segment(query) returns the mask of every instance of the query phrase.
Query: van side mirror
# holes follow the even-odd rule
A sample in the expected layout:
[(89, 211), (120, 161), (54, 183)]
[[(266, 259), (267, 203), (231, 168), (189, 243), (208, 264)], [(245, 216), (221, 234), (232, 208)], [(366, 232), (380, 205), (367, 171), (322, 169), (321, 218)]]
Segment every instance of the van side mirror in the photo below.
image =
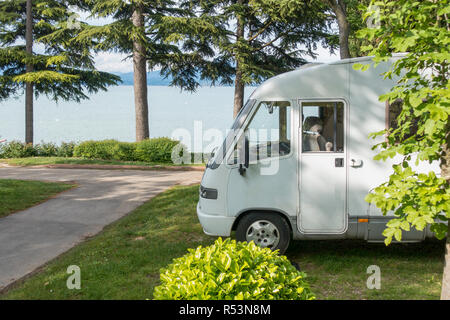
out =
[(243, 147), (241, 149), (241, 155), (240, 159), (244, 159), (244, 162), (239, 164), (239, 171), (240, 175), (244, 175), (244, 174), (246, 170), (249, 166), (249, 141), (247, 136), (245, 135), (243, 143)]
[(213, 157), (214, 157), (216, 152), (218, 148), (216, 145), (212, 150), (210, 154), (211, 159)]

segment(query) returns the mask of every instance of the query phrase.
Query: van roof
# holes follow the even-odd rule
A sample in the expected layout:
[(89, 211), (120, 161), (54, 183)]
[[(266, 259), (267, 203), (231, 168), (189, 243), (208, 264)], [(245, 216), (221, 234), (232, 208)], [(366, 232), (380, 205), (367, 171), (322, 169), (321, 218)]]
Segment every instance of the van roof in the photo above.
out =
[[(335, 95), (345, 90), (343, 86), (347, 83), (346, 79), (347, 69), (345, 65), (349, 65), (355, 63), (368, 63), (372, 61), (373, 56), (367, 56), (365, 57), (349, 58), (326, 63), (310, 63), (290, 72), (283, 73), (268, 79), (259, 86), (251, 95), (250, 99), (289, 99), (301, 96), (324, 96), (324, 86), (330, 95)], [(392, 54), (393, 59), (405, 56), (405, 53)]]
[[(308, 63), (296, 69), (297, 70), (305, 69), (308, 68), (320, 65), (331, 65), (346, 64), (362, 62), (370, 62), (373, 58), (373, 56), (365, 56), (361, 57), (358, 57), (343, 59), (323, 63), (321, 62), (314, 62)], [(393, 53), (392, 56), (394, 58), (403, 57), (408, 53)]]

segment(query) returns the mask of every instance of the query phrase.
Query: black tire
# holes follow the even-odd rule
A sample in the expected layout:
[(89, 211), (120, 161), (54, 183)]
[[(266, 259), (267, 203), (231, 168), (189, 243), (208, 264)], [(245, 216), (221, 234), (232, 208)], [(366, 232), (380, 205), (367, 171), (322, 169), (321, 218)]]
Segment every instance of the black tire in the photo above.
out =
[[(284, 254), (289, 245), (291, 236), (290, 228), (286, 220), (278, 214), (269, 212), (254, 212), (243, 217), (238, 223), (235, 236), (237, 241), (246, 241), (248, 242), (253, 240), (256, 244), (262, 247), (268, 247), (273, 250), (279, 250), (279, 254)], [(278, 241), (271, 241), (278, 237)]]

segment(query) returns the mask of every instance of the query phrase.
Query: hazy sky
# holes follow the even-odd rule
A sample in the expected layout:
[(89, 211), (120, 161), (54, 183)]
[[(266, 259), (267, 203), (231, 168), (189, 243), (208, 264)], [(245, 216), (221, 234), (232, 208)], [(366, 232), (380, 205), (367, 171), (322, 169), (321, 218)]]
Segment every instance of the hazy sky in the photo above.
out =
[[(97, 68), (102, 71), (113, 72), (118, 72), (122, 73), (131, 72), (133, 71), (132, 59), (128, 59), (124, 60), (128, 55), (117, 53), (110, 53), (104, 52), (95, 55), (95, 60)], [(336, 51), (334, 55), (330, 55), (329, 51), (319, 46), (317, 51), (318, 56), (316, 60), (309, 59), (307, 60), (318, 62), (327, 62), (334, 61), (339, 59), (338, 53)]]

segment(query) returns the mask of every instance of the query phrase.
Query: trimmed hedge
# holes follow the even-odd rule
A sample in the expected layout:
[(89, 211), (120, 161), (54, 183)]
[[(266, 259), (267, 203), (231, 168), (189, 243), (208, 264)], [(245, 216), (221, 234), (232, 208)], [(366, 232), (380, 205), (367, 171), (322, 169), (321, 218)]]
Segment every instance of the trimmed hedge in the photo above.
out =
[(168, 138), (161, 138), (147, 139), (137, 143), (136, 149), (136, 156), (139, 161), (150, 162), (172, 163), (172, 152), (173, 148), (179, 144), (179, 141), (172, 140)]
[[(75, 157), (89, 159), (129, 161), (140, 161), (150, 163), (172, 163), (172, 152), (177, 145), (181, 153), (185, 150), (183, 145), (178, 146), (181, 142), (164, 137), (158, 138), (147, 139), (140, 142), (120, 142), (116, 140), (105, 140), (97, 141), (91, 140), (82, 142), (78, 144), (72, 142), (66, 143), (62, 142), (60, 146), (53, 143), (46, 143), (42, 142), (33, 146), (17, 141), (12, 141), (8, 143), (0, 143), (0, 158), (21, 158), (38, 156), (47, 157)], [(190, 157), (194, 157), (193, 153)]]
[[(119, 157), (119, 144), (129, 144), (115, 140), (106, 140), (98, 141), (88, 140), (90, 141), (85, 141), (76, 146), (74, 150), (74, 157), (79, 157), (89, 159), (115, 160), (122, 160), (123, 155)], [(134, 153), (134, 148), (132, 148), (132, 153)]]
[(252, 242), (248, 243), (227, 239), (223, 241), (219, 237), (212, 246), (190, 249), (188, 254), (174, 260), (167, 268), (160, 270), (161, 285), (154, 288), (154, 300), (220, 300), (224, 299), (253, 300), (274, 299), (293, 300), (311, 300), (316, 298), (305, 280), (306, 274), (297, 270), (285, 256), (281, 256), (267, 248), (261, 248)]
[(18, 141), (12, 141), (7, 143), (0, 143), (0, 158), (20, 158), (40, 156), (41, 157), (72, 157), (74, 150), (76, 144), (73, 142), (63, 143), (59, 146), (53, 143), (46, 143), (42, 142), (39, 144), (34, 145), (28, 144)]
[(153, 163), (172, 163), (171, 157), (173, 148), (180, 143), (179, 142), (168, 138), (154, 138), (152, 139), (147, 139), (140, 142), (120, 142), (116, 140), (90, 141), (83, 142), (76, 146), (74, 152), (74, 156), (90, 159), (117, 160), (126, 161), (139, 161)]

